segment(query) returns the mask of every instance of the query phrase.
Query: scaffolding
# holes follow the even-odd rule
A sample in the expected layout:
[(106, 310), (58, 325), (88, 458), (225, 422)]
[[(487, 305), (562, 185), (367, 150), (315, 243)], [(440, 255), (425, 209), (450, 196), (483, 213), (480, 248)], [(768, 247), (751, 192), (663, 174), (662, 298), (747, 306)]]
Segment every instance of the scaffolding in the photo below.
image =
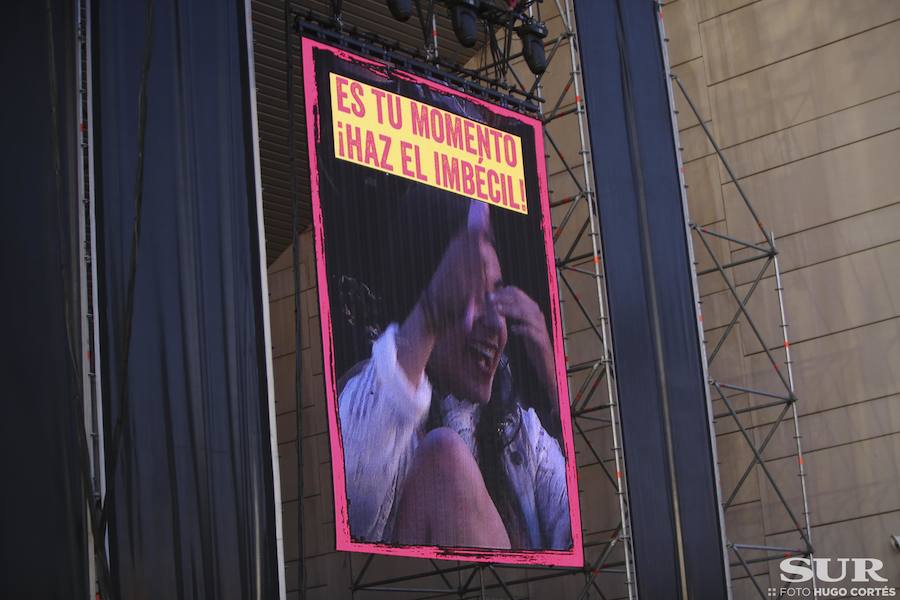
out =
[[(510, 44), (511, 27), (486, 32), (479, 64), (472, 69), (455, 69), (468, 81), (462, 88), (490, 96), (491, 92), (522, 99), (511, 104), (517, 109), (534, 111), (543, 124), (547, 159), (560, 168), (549, 176), (559, 184), (551, 192), (557, 274), (560, 290), (573, 430), (582, 485), (594, 476), (603, 482), (598, 486), (581, 486), (582, 522), (604, 519), (590, 513), (616, 513), (614, 523), (602, 530), (585, 530), (584, 549), (587, 563), (578, 569), (457, 562), (440, 565), (432, 560), (420, 560), (421, 568), (397, 577), (373, 577), (373, 564), (397, 559), (378, 555), (348, 556), (351, 596), (363, 598), (378, 593), (420, 598), (484, 598), (495, 592), (511, 600), (522, 597), (515, 586), (558, 578), (570, 578), (566, 585), (577, 598), (636, 598), (632, 569), (625, 468), (621, 445), (599, 232), (591, 170), (572, 0), (554, 0), (559, 20), (558, 34), (545, 41), (548, 68), (539, 75), (519, 73), (515, 62), (523, 56)], [(439, 67), (439, 47), (433, 1), (418, 3), (425, 50), (424, 61)], [(577, 132), (577, 146), (562, 144), (552, 129), (569, 117)], [(545, 98), (545, 81), (551, 77), (564, 80)], [(341, 29), (340, 3), (332, 3), (332, 21)], [(541, 21), (538, 3), (531, 1), (524, 10)], [(362, 43), (377, 44), (378, 39), (355, 31)], [(579, 357), (575, 360), (569, 350), (577, 337)], [(597, 475), (586, 475), (585, 470), (598, 470)], [(407, 59), (411, 67), (423, 67)]]
[(96, 597), (110, 593), (111, 583), (108, 536), (102, 518), (102, 509), (106, 491), (105, 450), (103, 435), (103, 410), (99, 345), (100, 338), (98, 280), (93, 134), (94, 130), (92, 85), (90, 0), (81, 0), (77, 3), (75, 28), (76, 32), (77, 54), (75, 78), (78, 85), (76, 114), (79, 120), (77, 164), (79, 203), (78, 217), (79, 233), (79, 264), (81, 327), (81, 409), (82, 425), (80, 445), (83, 487), (86, 502), (85, 521), (89, 526), (87, 543), (90, 595)]
[[(793, 557), (813, 558), (811, 525), (798, 412), (798, 398), (795, 392), (788, 330), (775, 234), (764, 225), (731, 166), (683, 83), (669, 67), (667, 43), (663, 43), (665, 63), (670, 82), (669, 91), (674, 123), (677, 119), (672, 81), (701, 128), (706, 139), (728, 176), (726, 183), (733, 184), (743, 207), (751, 217), (764, 241), (758, 242), (739, 239), (690, 220), (689, 226), (702, 247), (701, 256), (707, 257), (713, 266), (697, 271), (698, 261), (694, 257), (695, 279), (710, 275), (723, 285), (735, 311), (710, 351), (705, 333), (701, 332), (712, 404), (718, 401), (725, 408), (713, 414), (714, 423), (727, 423), (735, 427), (752, 455), (732, 489), (722, 489), (726, 546), (733, 580), (737, 578), (734, 571), (745, 574), (759, 598), (783, 597), (791, 589), (792, 583), (773, 585), (762, 580), (770, 573), (755, 571), (752, 565), (769, 563)], [(729, 511), (737, 507), (738, 494), (757, 469), (777, 499), (777, 504), (790, 520), (791, 528), (779, 534), (791, 536), (797, 542), (789, 546), (767, 544), (764, 530), (762, 541), (737, 539), (730, 535), (727, 526)], [(773, 388), (756, 387), (735, 382), (727, 375), (717, 376), (716, 359), (721, 356), (726, 343), (734, 337), (742, 319), (765, 356), (770, 373), (774, 373), (777, 385)], [(781, 427), (790, 427), (795, 446), (800, 506), (794, 506), (785, 493), (785, 482), (778, 481), (766, 463), (764, 453)], [(763, 292), (760, 284), (768, 275), (774, 278), (779, 309), (778, 326), (782, 333), (781, 339), (773, 343), (763, 336), (759, 321), (749, 309), (751, 298)], [(737, 290), (737, 268), (755, 268), (743, 294)], [(684, 195), (688, 187), (684, 182), (682, 153), (677, 126), (673, 126)], [(771, 423), (755, 424), (754, 417), (772, 409), (778, 414)], [(725, 457), (717, 453), (720, 471), (722, 465), (737, 466), (737, 457)], [(728, 245), (727, 258), (713, 248), (714, 238)], [(808, 585), (811, 598), (818, 598), (817, 583), (814, 576)], [(735, 396), (747, 395), (746, 407), (735, 407)], [(660, 31), (664, 42), (668, 42), (665, 33), (660, 11)], [(697, 309), (702, 322), (702, 300), (697, 297)], [(783, 351), (782, 361), (775, 354)], [(762, 432), (754, 437), (752, 429)]]
[[(377, 555), (348, 556), (349, 589), (354, 599), (381, 594), (411, 598), (485, 598), (492, 593), (511, 600), (526, 597), (518, 586), (559, 578), (560, 591), (574, 589), (573, 598), (637, 598), (637, 588), (633, 571), (626, 470), (622, 450), (599, 226), (593, 185), (577, 36), (571, 0), (550, 0), (558, 14), (557, 33), (545, 40), (548, 68), (540, 76), (521, 71), (521, 52), (514, 52), (509, 29), (487, 33), (476, 69), (455, 71), (473, 84), (524, 99), (515, 106), (524, 111), (532, 101), (544, 128), (550, 184), (552, 220), (571, 405), (572, 427), (575, 438), (584, 534), (585, 566), (577, 569), (456, 562), (439, 564), (433, 560), (412, 560), (418, 567), (392, 577), (376, 577), (379, 562), (399, 559)], [(732, 422), (751, 450), (752, 458), (733, 489), (723, 490), (722, 512), (725, 522), (742, 487), (757, 469), (763, 474), (792, 523), (797, 542), (787, 548), (731, 538), (726, 528), (724, 544), (733, 572), (747, 575), (761, 598), (768, 598), (756, 565), (790, 557), (812, 557), (811, 532), (798, 415), (775, 235), (765, 228), (681, 81), (672, 73), (663, 42), (665, 68), (671, 79), (669, 90), (674, 136), (679, 146), (675, 89), (683, 96), (761, 233), (764, 243), (745, 242), (689, 220), (689, 227), (715, 266), (695, 272), (695, 300), (702, 319), (698, 280), (708, 275), (720, 276), (735, 305), (734, 315), (710, 351), (701, 331), (712, 404), (718, 401), (723, 409), (713, 415), (713, 423)], [(759, 342), (781, 386), (775, 390), (753, 388), (716, 376), (721, 349), (743, 320)], [(764, 454), (777, 429), (793, 425), (801, 500), (801, 520), (765, 463)], [(747, 304), (770, 270), (774, 269), (783, 337), (775, 346), (765, 342)], [(426, 62), (437, 65), (440, 54), (433, 0), (418, 2)], [(780, 412), (761, 438), (754, 439), (751, 415), (773, 407)], [(762, 265), (742, 295), (733, 284), (734, 269), (753, 264)], [(737, 247), (741, 256), (719, 260), (710, 241), (713, 237)], [(589, 528), (594, 519), (616, 513), (615, 526), (596, 531)], [(735, 408), (734, 394), (745, 394), (764, 400)], [(527, 11), (541, 21), (540, 3), (528, 2)], [(677, 155), (683, 191), (686, 195), (680, 146)], [(586, 347), (594, 348), (593, 354), (572, 358)], [(577, 135), (577, 144), (560, 143), (564, 137)], [(667, 41), (660, 18), (660, 37)], [(783, 362), (775, 356), (783, 350)]]

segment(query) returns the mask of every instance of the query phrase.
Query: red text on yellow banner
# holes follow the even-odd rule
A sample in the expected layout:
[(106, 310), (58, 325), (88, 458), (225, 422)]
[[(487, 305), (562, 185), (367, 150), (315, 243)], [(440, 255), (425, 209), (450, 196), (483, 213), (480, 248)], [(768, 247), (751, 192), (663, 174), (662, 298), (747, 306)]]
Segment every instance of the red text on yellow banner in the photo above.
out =
[(334, 157), (412, 180), (523, 214), (528, 212), (524, 174), (521, 138), (438, 108), (332, 73), (330, 77)]

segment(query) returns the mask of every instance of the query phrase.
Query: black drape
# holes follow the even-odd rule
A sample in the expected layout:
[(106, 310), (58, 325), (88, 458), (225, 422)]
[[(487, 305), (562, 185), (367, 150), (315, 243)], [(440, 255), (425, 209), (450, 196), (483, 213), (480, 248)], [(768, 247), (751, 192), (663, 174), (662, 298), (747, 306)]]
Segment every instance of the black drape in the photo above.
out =
[(115, 591), (123, 598), (271, 599), (278, 596), (278, 574), (259, 241), (251, 128), (245, 0), (214, 2), (167, 0), (128, 2), (100, 0), (92, 7), (93, 51), (102, 357), (110, 554)]
[(575, 0), (595, 179), (603, 245), (621, 414), (637, 584), (641, 598), (723, 598), (728, 594), (714, 457), (685, 221), (662, 50), (659, 34), (657, 4), (650, 0)]
[(0, 166), (3, 188), (0, 253), (4, 306), (0, 337), (2, 341), (3, 416), (0, 420), (0, 482), (0, 596), (7, 598), (86, 598), (88, 594), (87, 535), (80, 454), (81, 402), (77, 228), (78, 197), (76, 191), (77, 117), (75, 111), (75, 23), (72, 3), (54, 0), (45, 2), (19, 1), (4, 3), (8, 26), (1, 39), (0, 62), (4, 76), (4, 93), (0, 96), (4, 141)]

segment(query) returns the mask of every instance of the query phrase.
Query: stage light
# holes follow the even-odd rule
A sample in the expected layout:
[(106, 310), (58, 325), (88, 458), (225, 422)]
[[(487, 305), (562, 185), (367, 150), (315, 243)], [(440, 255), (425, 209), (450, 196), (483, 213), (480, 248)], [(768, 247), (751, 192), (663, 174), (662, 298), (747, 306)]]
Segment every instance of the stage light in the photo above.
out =
[(452, 26), (455, 34), (459, 42), (465, 47), (469, 48), (474, 46), (477, 42), (478, 24), (478, 20), (477, 9), (479, 4), (479, 0), (452, 0), (449, 5)]
[(388, 7), (393, 17), (402, 22), (407, 21), (411, 16), (413, 12), (413, 7), (412, 0), (387, 0)]
[(538, 75), (546, 71), (547, 63), (543, 41), (549, 33), (545, 24), (534, 20), (529, 19), (522, 22), (524, 23), (515, 29), (522, 43), (522, 49), (525, 61), (532, 73)]

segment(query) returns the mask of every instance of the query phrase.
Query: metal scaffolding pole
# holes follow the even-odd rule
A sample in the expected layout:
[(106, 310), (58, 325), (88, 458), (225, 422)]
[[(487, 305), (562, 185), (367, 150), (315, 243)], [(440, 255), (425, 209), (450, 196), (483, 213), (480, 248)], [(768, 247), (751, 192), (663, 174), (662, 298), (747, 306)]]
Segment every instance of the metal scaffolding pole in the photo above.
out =
[(78, 87), (76, 113), (79, 119), (77, 164), (79, 204), (79, 246), (82, 371), (82, 418), (84, 430), (83, 453), (84, 486), (87, 505), (85, 511), (88, 528), (88, 557), (91, 598), (110, 593), (109, 550), (108, 535), (100, 526), (100, 511), (106, 491), (105, 452), (103, 434), (103, 408), (102, 401), (98, 293), (96, 218), (94, 166), (92, 78), (90, 0), (81, 0), (77, 5), (75, 26), (78, 54), (75, 64), (76, 80)]

